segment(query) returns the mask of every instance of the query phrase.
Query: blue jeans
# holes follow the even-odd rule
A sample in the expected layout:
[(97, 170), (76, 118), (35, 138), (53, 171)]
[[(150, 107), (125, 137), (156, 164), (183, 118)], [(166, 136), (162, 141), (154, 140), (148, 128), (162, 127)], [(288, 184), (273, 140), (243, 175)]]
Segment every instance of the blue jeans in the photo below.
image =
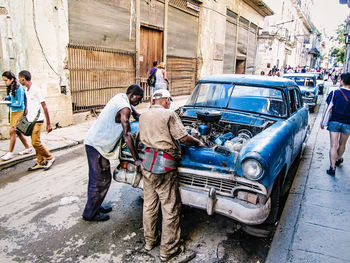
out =
[(331, 132), (338, 132), (348, 134), (350, 133), (350, 124), (346, 124), (334, 121), (330, 121), (328, 125), (327, 131), (328, 129)]
[(87, 202), (83, 213), (83, 217), (86, 218), (91, 219), (99, 213), (99, 209), (106, 195), (111, 183), (111, 177), (110, 164), (109, 160), (103, 157), (93, 146), (85, 145), (88, 162), (89, 170), (88, 196)]

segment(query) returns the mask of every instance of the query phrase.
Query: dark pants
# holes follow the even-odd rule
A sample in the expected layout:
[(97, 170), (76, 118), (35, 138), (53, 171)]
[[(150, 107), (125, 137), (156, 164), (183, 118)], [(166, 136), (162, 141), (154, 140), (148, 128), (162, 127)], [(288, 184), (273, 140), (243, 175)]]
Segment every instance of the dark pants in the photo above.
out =
[(83, 214), (83, 217), (90, 219), (97, 215), (99, 213), (99, 209), (106, 195), (111, 183), (111, 177), (110, 164), (109, 160), (103, 157), (93, 146), (85, 145), (88, 162), (89, 168), (88, 198)]

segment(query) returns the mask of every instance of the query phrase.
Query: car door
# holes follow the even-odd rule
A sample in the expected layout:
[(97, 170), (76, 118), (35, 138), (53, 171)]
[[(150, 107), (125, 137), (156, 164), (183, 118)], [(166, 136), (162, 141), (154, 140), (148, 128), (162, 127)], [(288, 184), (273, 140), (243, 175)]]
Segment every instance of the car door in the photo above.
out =
[(301, 119), (298, 113), (298, 106), (300, 107), (296, 91), (296, 87), (292, 86), (288, 88), (288, 105), (289, 103), (290, 116), (288, 120), (288, 124), (290, 131), (290, 133), (292, 137), (289, 143), (288, 147), (290, 147), (290, 161), (289, 165), (292, 163), (296, 156), (298, 152), (297, 150), (299, 147), (298, 142), (299, 144), (298, 135), (298, 129), (300, 125), (299, 123)]
[(296, 87), (294, 87), (290, 89), (292, 89), (294, 93), (295, 105), (295, 107), (296, 111), (294, 115), (295, 123), (295, 134), (293, 150), (293, 157), (295, 158), (298, 154), (300, 151), (305, 138), (307, 129), (308, 121), (308, 110), (303, 104), (301, 95), (300, 90)]

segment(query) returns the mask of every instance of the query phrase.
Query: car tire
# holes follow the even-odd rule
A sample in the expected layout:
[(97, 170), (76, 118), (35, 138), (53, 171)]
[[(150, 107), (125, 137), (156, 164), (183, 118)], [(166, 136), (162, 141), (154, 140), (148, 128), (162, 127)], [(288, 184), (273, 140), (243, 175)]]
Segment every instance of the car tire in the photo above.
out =
[(270, 195), (271, 201), (271, 209), (270, 213), (268, 217), (265, 221), (264, 223), (267, 224), (274, 224), (277, 220), (281, 207), (281, 180), (282, 176), (280, 175), (277, 180), (276, 180), (271, 193)]

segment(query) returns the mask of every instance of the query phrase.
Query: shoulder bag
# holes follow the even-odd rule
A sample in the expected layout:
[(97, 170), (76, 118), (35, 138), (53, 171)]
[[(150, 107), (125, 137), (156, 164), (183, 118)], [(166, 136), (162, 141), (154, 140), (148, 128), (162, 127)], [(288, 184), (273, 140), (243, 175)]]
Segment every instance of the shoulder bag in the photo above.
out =
[(335, 92), (335, 91), (334, 89), (332, 96), (332, 98), (328, 105), (324, 115), (323, 117), (322, 124), (324, 126), (328, 126), (329, 120), (332, 113), (333, 101), (334, 96)]
[(35, 125), (37, 120), (38, 120), (40, 113), (40, 108), (38, 112), (38, 113), (33, 122), (29, 122), (26, 116), (24, 114), (21, 119), (16, 126), (16, 130), (20, 132), (24, 135), (27, 136), (31, 136), (33, 131), (33, 129)]
[(151, 74), (147, 80), (147, 84), (150, 86), (154, 86), (154, 85), (156, 81), (156, 75), (157, 69), (155, 69), (152, 75)]
[(350, 105), (350, 102), (349, 101), (342, 90), (340, 89), (339, 89), (342, 94), (349, 105)]

